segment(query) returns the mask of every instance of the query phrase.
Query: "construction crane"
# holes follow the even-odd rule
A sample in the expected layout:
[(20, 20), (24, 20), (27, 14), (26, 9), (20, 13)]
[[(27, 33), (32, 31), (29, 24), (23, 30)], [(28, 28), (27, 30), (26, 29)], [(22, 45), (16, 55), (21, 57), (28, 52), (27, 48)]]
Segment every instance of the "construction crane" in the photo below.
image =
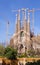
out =
[(21, 8), (23, 9), (16, 10), (12, 10), (12, 12), (18, 12), (18, 18), (20, 21), (20, 13), (22, 10), (23, 16), (22, 20), (24, 21), (24, 17), (26, 20), (26, 10), (28, 9), (25, 8)]
[(9, 20), (6, 25), (7, 25), (6, 34), (6, 44), (8, 47), (8, 32), (9, 24)]
[(23, 14), (23, 20), (25, 18), (26, 20), (26, 8), (22, 8), (21, 10)]
[(12, 10), (12, 12), (18, 12), (19, 14), (19, 18), (20, 16), (20, 11), (23, 11), (23, 19), (24, 17), (24, 13), (25, 15), (25, 19), (26, 17), (26, 12), (27, 10), (29, 14), (30, 13), (32, 12), (32, 31), (34, 35), (34, 13), (35, 11), (39, 11), (40, 9), (40, 8), (36, 9), (35, 8), (31, 9), (27, 8), (21, 8), (23, 9), (16, 10)]
[(34, 35), (34, 12), (36, 11), (40, 11), (40, 8), (36, 9), (33, 8), (32, 10), (28, 9), (28, 13), (32, 12), (32, 31)]
[[(24, 16), (26, 20), (26, 10), (28, 10), (28, 8), (26, 9), (26, 8), (23, 8), (18, 10), (12, 10), (12, 12), (18, 12), (20, 18), (20, 11), (22, 11), (23, 14), (23, 19), (24, 19)], [(20, 19), (18, 18), (18, 19)], [(24, 15), (25, 15), (25, 16)]]
[(9, 40), (8, 37), (13, 35), (10, 33), (9, 32), (9, 24), (10, 24), (8, 20), (6, 23), (6, 46), (10, 45), (9, 44)]
[(3, 45), (9, 46), (8, 45), (8, 33), (9, 35), (8, 31), (9, 25), (9, 21), (8, 21), (6, 16), (4, 15), (5, 16), (2, 15), (4, 19), (6, 22), (6, 44)]
[[(20, 9), (18, 10), (12, 10), (12, 12), (17, 12), (19, 14), (16, 14), (16, 24), (16, 26), (18, 22), (17, 21), (18, 19), (20, 21)], [(20, 23), (21, 22), (19, 22), (19, 23)], [(17, 31), (17, 30), (16, 29), (16, 31)]]
[(34, 8), (31, 10), (28, 9), (28, 13), (32, 12), (32, 32), (34, 36)]
[(20, 9), (18, 10), (12, 10), (12, 12), (18, 12), (19, 15), (21, 10)]

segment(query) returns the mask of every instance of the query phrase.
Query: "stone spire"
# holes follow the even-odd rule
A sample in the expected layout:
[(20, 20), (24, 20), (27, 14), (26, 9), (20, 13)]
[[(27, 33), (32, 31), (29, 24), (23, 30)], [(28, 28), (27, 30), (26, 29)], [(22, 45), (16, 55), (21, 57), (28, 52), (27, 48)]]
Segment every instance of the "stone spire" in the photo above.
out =
[(26, 31), (26, 21), (27, 23), (26, 19), (27, 21), (26, 16), (26, 9), (24, 7), (22, 10), (23, 16), (23, 20), (22, 18), (23, 22), (24, 31)]
[(16, 13), (16, 34), (18, 31), (18, 15)]
[(25, 21), (27, 19), (26, 16), (26, 8), (25, 11)]
[(26, 33), (27, 29), (27, 25), (26, 27), (27, 23), (26, 13), (26, 9), (23, 11), (25, 11), (24, 14), (24, 30)]
[(20, 8), (18, 11), (18, 44), (20, 40)]
[(27, 34), (30, 40), (30, 13), (28, 11), (28, 18), (27, 29)]
[(18, 33), (20, 30), (20, 8), (18, 11)]
[(24, 8), (22, 8), (22, 22), (23, 24), (22, 24), (24, 28), (24, 25), (25, 13)]
[(27, 28), (27, 52), (30, 48), (30, 13), (28, 11), (28, 17)]
[(24, 37), (26, 40), (26, 36), (27, 28), (27, 22), (26, 13), (26, 9), (23, 8), (22, 10), (23, 12), (23, 23), (24, 33)]

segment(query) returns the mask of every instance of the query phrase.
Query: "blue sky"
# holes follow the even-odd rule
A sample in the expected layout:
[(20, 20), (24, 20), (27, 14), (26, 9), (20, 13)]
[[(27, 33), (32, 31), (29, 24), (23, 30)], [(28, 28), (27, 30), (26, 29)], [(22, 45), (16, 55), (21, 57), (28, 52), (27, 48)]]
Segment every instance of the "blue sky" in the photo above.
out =
[[(8, 36), (8, 39), (10, 39), (12, 34), (15, 32), (15, 14), (17, 13), (13, 13), (12, 10), (14, 9), (18, 10), (16, 9), (27, 8), (31, 8), (29, 9), (36, 8), (34, 9), (40, 8), (40, 0), (0, 0), (0, 42), (5, 42), (6, 40), (6, 24), (9, 19), (10, 24), (9, 25), (9, 30), (7, 31), (11, 34)], [(34, 16), (34, 23), (35, 21), (34, 25), (35, 29), (34, 27), (34, 32), (35, 34), (39, 34), (40, 32), (40, 11), (35, 11)]]

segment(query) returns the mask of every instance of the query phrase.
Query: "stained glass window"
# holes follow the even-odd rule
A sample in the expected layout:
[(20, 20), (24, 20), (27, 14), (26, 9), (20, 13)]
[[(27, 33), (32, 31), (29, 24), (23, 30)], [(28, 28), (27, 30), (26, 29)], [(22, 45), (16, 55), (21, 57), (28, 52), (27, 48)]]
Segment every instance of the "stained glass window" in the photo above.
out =
[(24, 32), (22, 31), (21, 33), (21, 37), (23, 37), (24, 36)]

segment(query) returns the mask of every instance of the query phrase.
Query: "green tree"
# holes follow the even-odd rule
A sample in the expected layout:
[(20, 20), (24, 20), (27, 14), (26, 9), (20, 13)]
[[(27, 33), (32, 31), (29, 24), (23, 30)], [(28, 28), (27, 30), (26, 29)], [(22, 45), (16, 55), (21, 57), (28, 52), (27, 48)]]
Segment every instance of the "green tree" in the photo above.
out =
[(6, 57), (9, 59), (13, 60), (14, 58), (14, 61), (17, 57), (17, 50), (10, 47), (6, 47), (8, 48), (5, 48), (5, 54), (4, 52), (5, 56)]
[(0, 56), (4, 56), (5, 47), (4, 46), (0, 44)]

